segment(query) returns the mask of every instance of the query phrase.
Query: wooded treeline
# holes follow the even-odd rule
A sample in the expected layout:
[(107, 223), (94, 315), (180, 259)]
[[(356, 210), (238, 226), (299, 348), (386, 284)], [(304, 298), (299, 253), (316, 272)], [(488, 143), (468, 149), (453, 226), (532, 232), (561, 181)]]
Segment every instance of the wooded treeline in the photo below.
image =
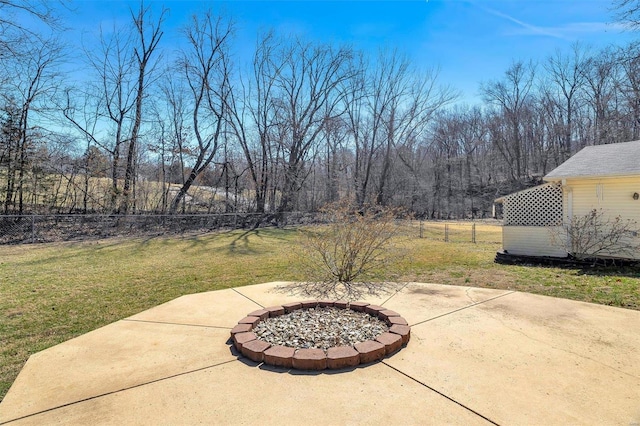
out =
[[(0, 211), (4, 214), (38, 212), (251, 212), (314, 211), (326, 203), (348, 196), (359, 203), (404, 206), (419, 216), (431, 218), (489, 217), (494, 198), (539, 183), (541, 177), (584, 146), (640, 139), (640, 58), (637, 44), (594, 49), (577, 43), (568, 51), (553, 51), (541, 64), (516, 59), (499, 80), (480, 83), (483, 105), (461, 105), (456, 90), (446, 85), (446, 75), (438, 75), (437, 69), (418, 69), (401, 52), (389, 50), (370, 56), (346, 46), (331, 45), (269, 32), (259, 35), (248, 64), (238, 59), (233, 21), (208, 12), (193, 17), (183, 31), (179, 51), (163, 46), (165, 12), (154, 12), (141, 4), (126, 25), (105, 30), (75, 55), (59, 40), (65, 24), (58, 21), (49, 1), (25, 9), (13, 7), (11, 2), (0, 2), (0, 99)], [(33, 28), (18, 25), (25, 17), (38, 24)]]

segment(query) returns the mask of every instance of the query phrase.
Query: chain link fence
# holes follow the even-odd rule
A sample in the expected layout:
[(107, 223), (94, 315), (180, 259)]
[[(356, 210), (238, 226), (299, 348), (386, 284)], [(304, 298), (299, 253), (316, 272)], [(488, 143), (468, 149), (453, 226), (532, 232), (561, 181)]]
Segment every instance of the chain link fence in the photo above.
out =
[(501, 227), (501, 222), (497, 220), (485, 220), (476, 222), (451, 222), (429, 221), (419, 221), (415, 226), (419, 229), (418, 233), (420, 238), (424, 238), (447, 242), (461, 243), (465, 242), (478, 243), (500, 243), (502, 240)]
[[(322, 222), (322, 216), (314, 213), (290, 212), (269, 214), (248, 213), (155, 215), (101, 215), (97, 214), (55, 215), (0, 215), (0, 244), (15, 244), (96, 239), (120, 236), (130, 237), (138, 236), (178, 235), (192, 233), (203, 233), (225, 229), (249, 229), (269, 227), (280, 227), (318, 224)], [(490, 243), (501, 242), (501, 226), (499, 221), (469, 222), (445, 222), (412, 220), (402, 222), (404, 226), (401, 233), (411, 238), (423, 238), (448, 242), (481, 242)]]
[(122, 236), (157, 235), (195, 233), (203, 233), (223, 229), (252, 229), (262, 227), (283, 227), (292, 225), (311, 224), (315, 222), (315, 215), (309, 213), (290, 212), (286, 213), (268, 214), (246, 213), (174, 215), (95, 215), (91, 214), (81, 215), (0, 215), (0, 244), (14, 244), (95, 239)]

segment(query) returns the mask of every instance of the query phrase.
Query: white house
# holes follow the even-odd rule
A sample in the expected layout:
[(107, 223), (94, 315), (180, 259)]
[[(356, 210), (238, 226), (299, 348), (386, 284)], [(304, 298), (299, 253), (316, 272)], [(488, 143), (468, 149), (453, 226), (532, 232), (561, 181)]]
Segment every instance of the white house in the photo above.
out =
[[(567, 257), (567, 244), (557, 240), (559, 235), (563, 235), (561, 228), (573, 218), (587, 215), (594, 210), (602, 211), (605, 217), (612, 219), (619, 216), (624, 220), (633, 220), (640, 226), (640, 141), (629, 142), (586, 147), (577, 153), (544, 177), (545, 184), (501, 197), (495, 201), (503, 204), (503, 249), (507, 254), (530, 256)], [(640, 259), (640, 252), (625, 255), (626, 258)]]

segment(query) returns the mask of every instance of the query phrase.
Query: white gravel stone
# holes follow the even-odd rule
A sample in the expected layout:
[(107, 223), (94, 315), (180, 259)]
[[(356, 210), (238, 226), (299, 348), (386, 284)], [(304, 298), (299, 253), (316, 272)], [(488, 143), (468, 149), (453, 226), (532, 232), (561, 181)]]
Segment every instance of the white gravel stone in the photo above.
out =
[(331, 347), (340, 346), (351, 346), (367, 340), (372, 340), (389, 329), (386, 323), (366, 313), (332, 307), (318, 307), (314, 308), (296, 310), (288, 314), (263, 320), (252, 330), (258, 338), (274, 345), (279, 345), (297, 348), (316, 348), (326, 350)]

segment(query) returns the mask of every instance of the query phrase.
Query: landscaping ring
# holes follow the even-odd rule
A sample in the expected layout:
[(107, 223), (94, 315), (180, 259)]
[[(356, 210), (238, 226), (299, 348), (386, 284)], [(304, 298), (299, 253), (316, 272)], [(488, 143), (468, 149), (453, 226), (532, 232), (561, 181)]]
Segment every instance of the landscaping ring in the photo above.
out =
[(231, 331), (231, 335), (234, 346), (242, 355), (256, 362), (278, 367), (305, 370), (341, 369), (377, 361), (398, 351), (407, 344), (410, 338), (410, 328), (406, 320), (396, 312), (383, 307), (363, 302), (353, 302), (318, 300), (310, 300), (265, 308), (250, 313), (239, 321)]

